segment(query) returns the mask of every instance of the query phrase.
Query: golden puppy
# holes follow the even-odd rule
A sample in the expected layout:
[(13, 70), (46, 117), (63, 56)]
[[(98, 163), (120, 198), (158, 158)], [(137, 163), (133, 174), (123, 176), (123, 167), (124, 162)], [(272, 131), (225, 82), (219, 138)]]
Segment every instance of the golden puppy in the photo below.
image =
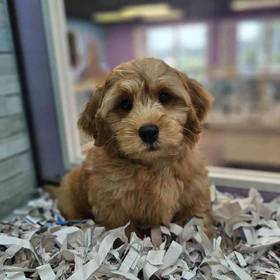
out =
[(206, 233), (211, 235), (210, 200), (209, 186), (206, 169), (203, 162), (194, 148), (201, 130), (202, 124), (211, 103), (211, 98), (199, 84), (182, 73), (169, 66), (160, 60), (151, 58), (143, 58), (124, 63), (115, 68), (108, 76), (104, 84), (98, 88), (82, 113), (79, 122), (79, 127), (86, 133), (94, 138), (96, 144), (88, 153), (86, 160), (79, 166), (66, 175), (58, 192), (58, 205), (65, 217), (71, 219), (78, 219), (93, 217), (95, 221), (109, 229), (123, 225), (131, 221), (132, 230), (145, 230), (153, 226), (162, 225), (167, 225), (171, 222), (183, 224), (195, 216), (203, 219)]

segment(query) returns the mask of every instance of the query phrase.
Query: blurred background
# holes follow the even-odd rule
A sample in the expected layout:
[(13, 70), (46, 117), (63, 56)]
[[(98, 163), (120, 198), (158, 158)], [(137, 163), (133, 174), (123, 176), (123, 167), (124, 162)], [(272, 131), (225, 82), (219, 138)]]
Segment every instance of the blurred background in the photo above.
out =
[[(79, 114), (97, 84), (102, 82), (109, 71), (118, 64), (134, 58), (150, 56), (160, 58), (201, 82), (212, 94), (215, 98), (213, 109), (209, 116), (200, 142), (200, 146), (208, 161), (209, 165), (273, 171), (280, 171), (280, 17), (280, 0), (185, 0), (159, 1), (142, 0), (138, 1), (120, 0), (109, 1), (97, 0), (65, 0), (65, 9), (67, 20), (69, 55), (74, 86), (76, 113)], [(88, 140), (81, 135), (81, 145), (85, 145)]]
[(39, 185), (58, 184), (65, 173), (82, 161), (86, 151), (93, 142), (80, 133), (77, 127), (78, 116), (94, 91), (97, 84), (102, 83), (112, 68), (121, 63), (134, 58), (152, 56), (163, 60), (201, 82), (215, 97), (214, 105), (205, 125), (199, 144), (209, 166), (209, 180), (219, 187), (225, 187), (234, 191), (252, 187), (269, 192), (280, 192), (280, 4), (280, 0), (154, 0), (0, 0), (0, 216), (7, 215), (16, 207), (26, 201)]

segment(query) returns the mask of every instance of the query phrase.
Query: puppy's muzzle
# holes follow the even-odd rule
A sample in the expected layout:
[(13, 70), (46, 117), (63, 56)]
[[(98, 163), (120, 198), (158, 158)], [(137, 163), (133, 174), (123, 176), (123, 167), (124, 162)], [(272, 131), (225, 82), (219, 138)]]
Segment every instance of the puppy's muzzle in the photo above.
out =
[(140, 137), (144, 143), (151, 145), (155, 143), (158, 140), (159, 130), (158, 126), (157, 126), (153, 124), (147, 124), (149, 125), (144, 125), (139, 128), (138, 132)]

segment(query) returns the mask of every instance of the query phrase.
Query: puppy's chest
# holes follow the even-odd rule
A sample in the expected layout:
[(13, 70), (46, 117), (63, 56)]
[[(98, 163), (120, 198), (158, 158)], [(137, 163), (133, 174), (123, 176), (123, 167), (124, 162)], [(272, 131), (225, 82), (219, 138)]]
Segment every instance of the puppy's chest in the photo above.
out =
[(123, 194), (132, 192), (140, 195), (147, 196), (165, 197), (167, 195), (173, 193), (178, 194), (183, 191), (183, 182), (175, 173), (172, 169), (166, 169), (153, 171), (145, 168), (146, 169), (132, 170), (123, 170), (114, 172), (111, 175), (102, 177), (107, 181), (107, 185), (111, 185), (112, 189), (119, 192)]
[(147, 169), (132, 171), (129, 177), (127, 172), (123, 172), (123, 178), (119, 177), (118, 180), (111, 180), (113, 198), (119, 202), (119, 204), (127, 214), (130, 220), (134, 220), (138, 224), (162, 224), (170, 222), (170, 220), (179, 207), (179, 199), (184, 187), (183, 182), (180, 178), (176, 177), (173, 171), (169, 169), (156, 171), (151, 171)]

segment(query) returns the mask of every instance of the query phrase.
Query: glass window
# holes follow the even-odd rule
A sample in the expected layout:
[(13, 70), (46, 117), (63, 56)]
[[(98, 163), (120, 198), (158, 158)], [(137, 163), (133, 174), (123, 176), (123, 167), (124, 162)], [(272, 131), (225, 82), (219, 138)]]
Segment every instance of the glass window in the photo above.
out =
[[(225, 21), (220, 23), (220, 29), (227, 28), (225, 32), (219, 33), (219, 38), (221, 42), (231, 41), (237, 47), (235, 53), (225, 52), (227, 65), (219, 64), (211, 68), (220, 71), (213, 71), (210, 80), (210, 90), (216, 98), (208, 121), (208, 125), (201, 140), (202, 147), (212, 165), (272, 171), (280, 171), (280, 151), (277, 143), (280, 143), (280, 105), (279, 82), (280, 31), (279, 26), (280, 20), (263, 19), (259, 20)], [(218, 46), (218, 58), (223, 49), (219, 44)], [(234, 59), (228, 59), (235, 55)]]
[(239, 68), (240, 72), (246, 73), (250, 73), (257, 70), (262, 63), (264, 56), (262, 44), (263, 38), (263, 28), (264, 28), (263, 24), (257, 21), (246, 21), (239, 24), (237, 33), (238, 49), (238, 60)]
[(158, 27), (158, 28), (154, 28), (150, 30), (147, 34), (147, 47), (150, 51), (151, 54), (163, 56), (163, 54), (171, 52), (174, 46), (174, 33), (171, 27)]
[(179, 47), (178, 55), (178, 59), (177, 66), (181, 69), (186, 72), (191, 76), (195, 77), (198, 79), (203, 79), (205, 74), (207, 59), (207, 27), (203, 24), (192, 24), (188, 25), (185, 25), (178, 28), (178, 42), (179, 40), (178, 49)]
[(201, 23), (197, 24), (189, 24), (160, 27), (153, 27), (148, 29), (146, 36), (146, 47), (148, 55), (160, 58), (164, 60), (168, 63), (188, 73), (189, 75), (198, 79), (205, 79), (207, 63), (207, 28), (206, 24)]
[[(244, 14), (243, 18), (220, 16), (206, 22), (198, 17), (196, 22), (190, 22), (188, 17), (183, 18), (180, 22), (163, 19), (156, 21), (137, 20), (126, 22), (125, 21), (102, 24), (90, 20), (82, 21), (77, 17), (69, 14), (67, 20), (69, 31), (73, 33), (69, 41), (71, 53), (72, 71), (75, 77), (73, 98), (80, 113), (95, 86), (102, 82), (111, 69), (122, 62), (135, 58), (151, 56), (159, 58), (202, 83), (214, 96), (215, 100), (200, 140), (200, 146), (210, 165), (214, 166), (273, 171), (280, 171), (280, 152), (278, 148), (280, 140), (280, 96), (279, 92), (280, 54), (280, 18), (264, 17), (259, 10), (260, 16), (253, 19), (248, 17)], [(82, 147), (87, 145), (88, 139), (81, 138)], [(80, 51), (80, 43), (83, 43), (84, 49)]]
[(260, 21), (243, 21), (238, 24), (237, 29), (237, 50), (238, 48), (237, 56), (238, 66), (240, 73), (247, 74), (254, 74), (262, 72), (275, 72), (280, 65), (280, 20), (262, 20)]

